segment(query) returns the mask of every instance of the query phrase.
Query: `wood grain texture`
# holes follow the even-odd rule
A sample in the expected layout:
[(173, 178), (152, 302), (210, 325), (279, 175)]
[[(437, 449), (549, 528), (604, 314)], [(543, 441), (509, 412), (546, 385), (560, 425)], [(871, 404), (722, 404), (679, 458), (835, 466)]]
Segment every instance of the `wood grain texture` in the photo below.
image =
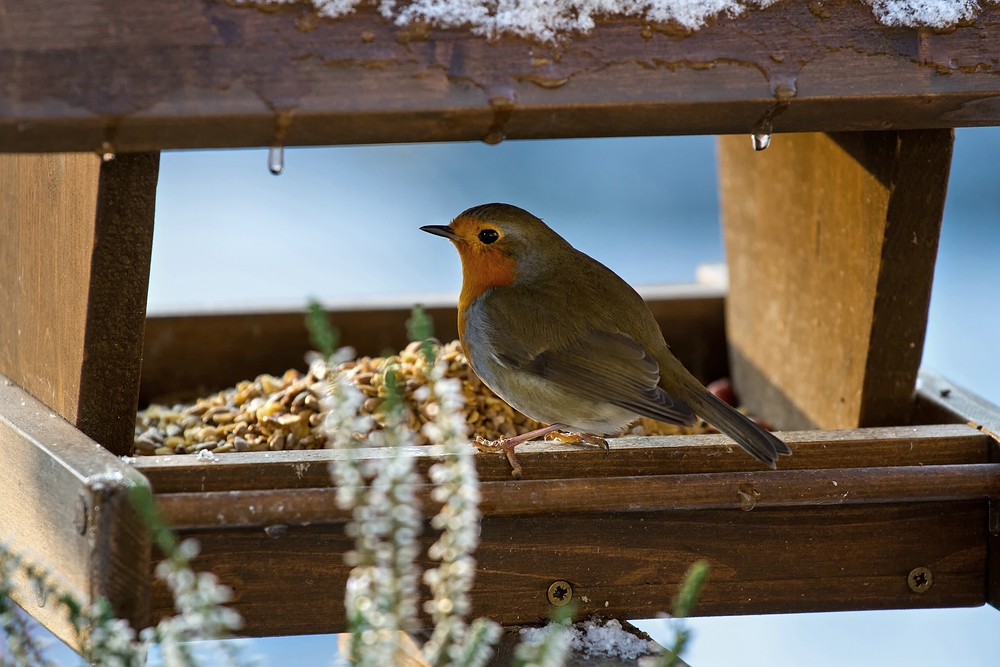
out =
[[(1000, 92), (995, 51), (1000, 35), (1000, 8), (985, 2), (977, 20), (947, 33), (880, 26), (865, 5), (855, 0), (826, 0), (814, 14), (808, 2), (786, 2), (737, 18), (722, 17), (690, 36), (675, 26), (646, 26), (639, 20), (600, 20), (590, 36), (572, 36), (555, 46), (507, 37), (492, 43), (467, 31), (396, 27), (368, 6), (340, 20), (318, 19), (304, 3), (266, 11), (204, 0), (5, 0), (0, 6), (0, 77), (7, 85), (0, 101), (0, 147), (9, 152), (94, 150), (106, 145), (119, 152), (176, 148), (478, 140), (497, 130), (510, 139), (559, 137), (716, 133), (746, 133), (769, 112), (779, 132), (892, 129), (994, 124), (1000, 122)], [(778, 90), (796, 93), (786, 111), (774, 115)]]
[[(303, 311), (244, 314), (221, 314), (148, 317), (145, 328), (140, 404), (144, 405), (166, 396), (191, 398), (231, 386), (262, 373), (280, 374), (291, 367), (305, 371), (304, 355), (311, 348), (305, 327)], [(709, 382), (723, 376), (727, 368), (723, 315), (724, 295), (722, 291), (697, 284), (678, 284), (640, 289), (676, 356), (701, 380)], [(362, 307), (331, 307), (330, 320), (340, 331), (342, 344), (353, 345), (360, 355), (379, 355), (387, 349), (400, 351), (408, 342), (405, 324), (411, 313), (412, 302)], [(442, 342), (457, 339), (457, 296), (453, 299), (434, 298), (425, 304), (427, 313), (433, 318), (435, 334)]]
[[(986, 552), (986, 502), (959, 502), (739, 510), (573, 514), (547, 514), (530, 517), (487, 517), (483, 522), (476, 583), (472, 593), (473, 615), (486, 615), (504, 624), (540, 623), (552, 613), (545, 589), (558, 579), (572, 584), (580, 617), (596, 613), (617, 618), (645, 618), (667, 609), (688, 566), (699, 557), (710, 561), (711, 576), (698, 605), (698, 615), (737, 614), (982, 605), (985, 600)], [(348, 570), (339, 556), (352, 545), (339, 526), (295, 526), (267, 532), (259, 528), (181, 532), (199, 539), (203, 550), (195, 565), (211, 570), (235, 590), (235, 607), (244, 615), (247, 635), (332, 632), (344, 629), (343, 592)], [(931, 568), (935, 583), (927, 593), (915, 594), (907, 588), (906, 575), (917, 565)], [(167, 611), (167, 591), (156, 582), (153, 593), (153, 618)]]
[[(767, 471), (739, 473), (712, 473), (618, 477), (547, 480), (481, 482), (480, 510), (485, 517), (520, 516), (530, 518), (544, 513), (571, 514), (585, 512), (641, 512), (671, 510), (744, 509), (802, 506), (806, 507), (885, 503), (1000, 499), (1000, 463), (957, 465)], [(314, 488), (157, 494), (157, 506), (169, 525), (178, 529), (224, 528), (279, 525), (292, 526), (345, 523), (352, 513), (337, 508), (335, 488)], [(429, 515), (439, 512), (442, 504), (433, 500), (433, 486), (424, 483), (414, 490), (419, 503)]]
[[(540, 442), (518, 446), (517, 455), (526, 481), (591, 478), (598, 485), (604, 479), (650, 475), (686, 475), (704, 473), (738, 473), (764, 470), (758, 462), (744, 454), (723, 434), (612, 439), (608, 457), (599, 448)], [(931, 466), (987, 463), (990, 437), (964, 424), (937, 426), (879, 428), (843, 431), (791, 432), (780, 434), (795, 453), (782, 461), (781, 471), (896, 466)], [(343, 453), (332, 450), (297, 450), (259, 453), (221, 454), (217, 463), (201, 461), (192, 456), (137, 457), (133, 466), (146, 476), (157, 494), (251, 490), (327, 488), (332, 484), (327, 465)], [(504, 457), (482, 454), (477, 457), (478, 474), (484, 482), (511, 482), (510, 466)], [(435, 447), (418, 447), (414, 449), (418, 469), (424, 475), (440, 454)], [(367, 458), (385, 457), (387, 450), (375, 448), (361, 452)]]
[[(915, 423), (927, 423), (931, 420), (965, 422), (990, 436), (987, 458), (992, 462), (1000, 461), (1000, 408), (945, 379), (929, 369), (921, 369), (918, 381), (917, 404), (915, 410)], [(1000, 609), (1000, 499), (995, 496), (990, 500), (987, 599), (993, 607)]]
[(769, 150), (757, 155), (738, 137), (720, 138), (720, 187), (730, 279), (727, 321), (734, 384), (750, 411), (780, 428), (843, 428), (909, 423), (923, 342), (953, 140), (950, 130), (776, 136)]
[[(59, 582), (80, 601), (91, 602), (99, 596), (107, 597), (117, 615), (128, 620), (136, 627), (147, 627), (149, 608), (150, 546), (147, 529), (130, 505), (128, 479), (144, 484), (121, 460), (82, 433), (7, 378), (0, 375), (0, 538), (35, 563), (56, 574)], [(73, 631), (57, 604), (38, 605), (35, 587), (19, 576), (12, 598), (62, 640), (74, 645)]]
[(0, 371), (79, 427), (84, 433), (120, 455), (131, 452), (139, 379), (158, 162), (158, 154), (121, 155), (106, 164), (92, 154), (0, 155), (0, 239), (0, 313)]

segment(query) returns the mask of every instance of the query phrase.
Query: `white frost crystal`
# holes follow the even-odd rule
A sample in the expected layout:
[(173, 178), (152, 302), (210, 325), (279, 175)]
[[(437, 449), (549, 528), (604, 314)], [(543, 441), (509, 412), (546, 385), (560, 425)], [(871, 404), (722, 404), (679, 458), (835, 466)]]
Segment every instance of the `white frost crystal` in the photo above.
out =
[(974, 0), (865, 0), (866, 4), (871, 5), (873, 11), (880, 22), (886, 25), (892, 26), (946, 28), (975, 18), (980, 9), (979, 3)]
[[(710, 19), (719, 16), (737, 16), (749, 10), (768, 7), (779, 0), (416, 0), (399, 4), (394, 0), (379, 0), (378, 8), (381, 15), (403, 26), (415, 21), (423, 21), (441, 28), (469, 27), (473, 33), (493, 37), (507, 34), (550, 41), (565, 33), (587, 33), (595, 26), (595, 17), (606, 16), (633, 17), (656, 23), (674, 22), (690, 30), (698, 30)], [(975, 18), (983, 4), (996, 4), (999, 0), (861, 0), (868, 5), (881, 23), (891, 26), (946, 28)], [(319, 16), (335, 18), (354, 12), (363, 0), (310, 0)], [(291, 4), (300, 0), (263, 0), (268, 4)], [(260, 0), (234, 0), (238, 3), (253, 4)]]

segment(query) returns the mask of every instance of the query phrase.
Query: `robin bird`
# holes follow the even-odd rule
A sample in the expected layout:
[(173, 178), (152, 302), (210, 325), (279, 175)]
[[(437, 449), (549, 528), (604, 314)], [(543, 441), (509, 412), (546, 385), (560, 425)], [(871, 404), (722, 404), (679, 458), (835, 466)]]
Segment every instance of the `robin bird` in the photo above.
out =
[(577, 439), (607, 446), (603, 436), (614, 435), (640, 416), (678, 425), (694, 425), (697, 415), (726, 434), (757, 459), (774, 469), (778, 454), (792, 454), (785, 443), (708, 391), (672, 354), (650, 310), (638, 293), (610, 269), (574, 248), (533, 214), (512, 205), (496, 203), (473, 207), (460, 214), (447, 226), (423, 226), (421, 230), (450, 239), (460, 253), (463, 281), (458, 307), (458, 331), (466, 356), (478, 377), (512, 407), (548, 427), (491, 443), (479, 441), (480, 449), (506, 452), (516, 474), (520, 471), (513, 454), (517, 445), (555, 431), (575, 432)]

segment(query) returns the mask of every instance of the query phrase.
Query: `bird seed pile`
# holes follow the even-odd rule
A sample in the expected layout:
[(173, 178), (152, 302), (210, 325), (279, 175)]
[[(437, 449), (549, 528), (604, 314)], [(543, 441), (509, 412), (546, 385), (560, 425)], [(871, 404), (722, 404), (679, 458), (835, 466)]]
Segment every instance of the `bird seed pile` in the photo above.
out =
[[(323, 448), (327, 440), (320, 427), (325, 416), (319, 401), (327, 369), (321, 364), (314, 364), (306, 375), (293, 369), (280, 376), (262, 375), (190, 404), (165, 405), (153, 404), (136, 414), (135, 455), (199, 454), (204, 451), (215, 453)], [(408, 420), (418, 444), (428, 444), (419, 429), (436, 415), (437, 405), (429, 400), (418, 401), (413, 394), (425, 383), (426, 363), (419, 349), (420, 343), (412, 343), (397, 355), (386, 357), (365, 357), (341, 364), (338, 369), (368, 397), (361, 410), (362, 414), (372, 415), (379, 423), (378, 407), (389, 391), (385, 383), (386, 370), (395, 366), (403, 401), (408, 407)], [(447, 377), (460, 379), (462, 384), (471, 436), (490, 440), (518, 435), (542, 426), (509, 406), (480, 381), (470, 367), (458, 340), (437, 348), (438, 356), (448, 362)], [(623, 433), (631, 435), (669, 435), (714, 432), (708, 424), (701, 423), (692, 428), (679, 427), (642, 418)]]

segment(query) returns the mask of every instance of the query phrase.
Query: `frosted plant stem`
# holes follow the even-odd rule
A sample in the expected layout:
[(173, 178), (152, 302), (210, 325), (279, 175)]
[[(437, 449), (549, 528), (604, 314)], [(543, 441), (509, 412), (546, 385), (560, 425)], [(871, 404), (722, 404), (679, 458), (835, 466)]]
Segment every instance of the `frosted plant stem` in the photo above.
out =
[(457, 380), (445, 378), (447, 363), (442, 361), (434, 362), (432, 355), (428, 355), (427, 385), (417, 391), (423, 393), (417, 400), (431, 398), (439, 405), (435, 419), (424, 426), (424, 433), (430, 442), (444, 447), (443, 460), (430, 468), (430, 476), (433, 483), (432, 500), (442, 504), (441, 511), (431, 520), (432, 527), (442, 531), (440, 537), (429, 549), (429, 557), (440, 562), (439, 567), (426, 571), (424, 579), (434, 595), (424, 606), (434, 622), (434, 631), (422, 651), (425, 658), (435, 667), (458, 666), (478, 667), (491, 656), (490, 649), (500, 636), (499, 625), (481, 618), (474, 625), (475, 631), (467, 631), (465, 619), (471, 609), (468, 594), (474, 579), (476, 563), (472, 555), (478, 545), (480, 532), (479, 483), (474, 457), (476, 452), (468, 440), (461, 387)]
[[(353, 519), (347, 526), (347, 534), (355, 539), (355, 549), (345, 556), (346, 562), (353, 567), (348, 580), (345, 603), (351, 634), (350, 661), (358, 665), (377, 667), (393, 663), (399, 644), (399, 631), (413, 630), (416, 624), (419, 596), (419, 570), (415, 564), (418, 553), (417, 538), (422, 527), (422, 518), (415, 490), (420, 481), (414, 467), (414, 459), (408, 448), (414, 445), (413, 431), (406, 426), (406, 408), (395, 398), (387, 401), (383, 431), (371, 435), (372, 419), (356, 415), (365, 397), (352, 383), (337, 374), (330, 378), (330, 388), (323, 400), (328, 416), (325, 425), (329, 441), (345, 455), (336, 457), (330, 469), (338, 488), (338, 505), (351, 510)], [(356, 452), (361, 443), (388, 446), (389, 457), (359, 462)]]

